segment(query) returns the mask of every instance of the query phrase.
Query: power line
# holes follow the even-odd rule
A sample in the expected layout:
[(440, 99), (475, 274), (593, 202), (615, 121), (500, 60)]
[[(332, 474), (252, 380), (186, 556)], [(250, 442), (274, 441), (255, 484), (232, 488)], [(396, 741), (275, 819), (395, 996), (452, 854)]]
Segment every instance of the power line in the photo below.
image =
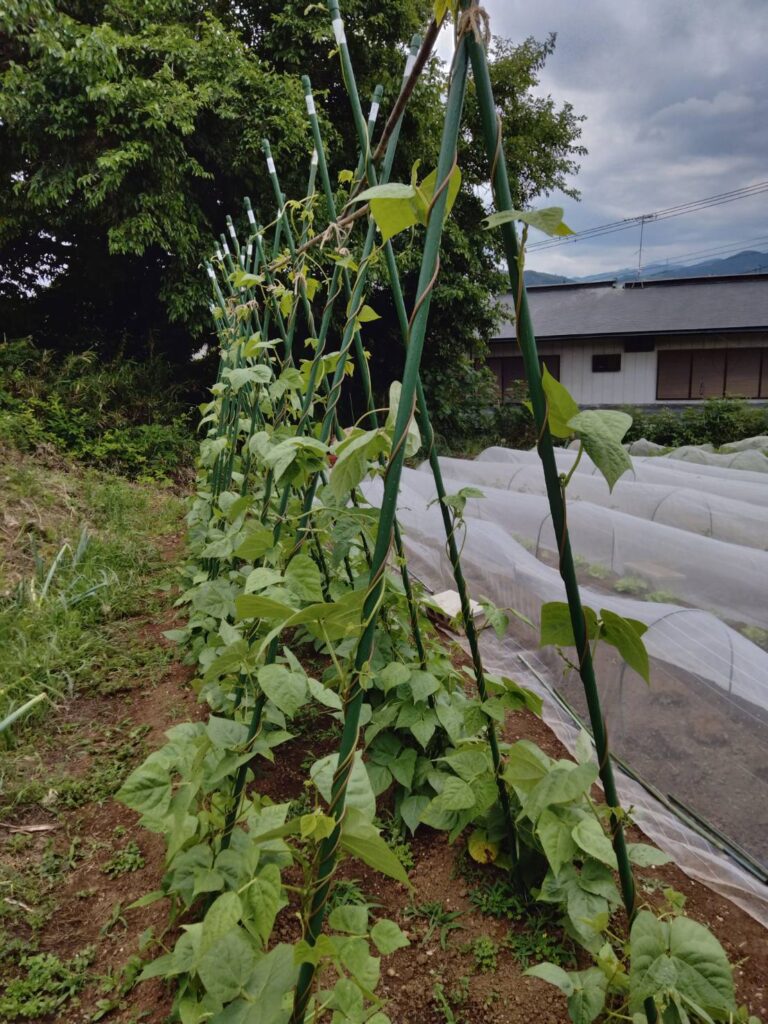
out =
[(565, 237), (550, 238), (527, 245), (528, 251), (538, 251), (583, 240), (598, 238), (635, 227), (639, 224), (643, 226), (647, 221), (656, 221), (670, 219), (768, 192), (768, 181), (763, 181), (754, 184), (700, 199), (679, 204), (650, 213), (596, 226)]

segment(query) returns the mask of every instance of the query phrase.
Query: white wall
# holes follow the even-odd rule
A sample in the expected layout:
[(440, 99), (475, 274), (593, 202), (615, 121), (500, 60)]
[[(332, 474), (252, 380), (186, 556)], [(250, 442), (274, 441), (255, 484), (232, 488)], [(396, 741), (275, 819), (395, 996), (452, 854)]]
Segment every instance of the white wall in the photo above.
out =
[[(560, 379), (579, 405), (656, 404), (657, 352), (661, 349), (682, 349), (766, 347), (766, 338), (753, 335), (723, 335), (711, 337), (673, 338), (658, 339), (654, 352), (632, 353), (624, 352), (621, 340), (614, 343), (582, 341), (572, 343), (540, 342), (538, 348), (545, 363), (547, 354), (560, 354)], [(621, 353), (621, 368), (619, 372), (592, 372), (592, 355)]]
[[(657, 360), (656, 352), (634, 353), (624, 353), (621, 347), (598, 345), (581, 345), (561, 350), (560, 363), (560, 379), (579, 405), (598, 405), (645, 404), (655, 401)], [(621, 371), (592, 373), (592, 355), (621, 352)]]

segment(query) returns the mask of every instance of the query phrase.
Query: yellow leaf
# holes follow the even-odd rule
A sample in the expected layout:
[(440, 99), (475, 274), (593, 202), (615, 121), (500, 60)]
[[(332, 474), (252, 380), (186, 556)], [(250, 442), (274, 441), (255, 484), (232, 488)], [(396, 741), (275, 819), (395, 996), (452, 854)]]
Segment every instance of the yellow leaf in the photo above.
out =
[(498, 843), (492, 842), (488, 839), (487, 833), (483, 830), (477, 829), (470, 837), (468, 843), (468, 851), (473, 860), (482, 864), (495, 862), (499, 852), (499, 847)]

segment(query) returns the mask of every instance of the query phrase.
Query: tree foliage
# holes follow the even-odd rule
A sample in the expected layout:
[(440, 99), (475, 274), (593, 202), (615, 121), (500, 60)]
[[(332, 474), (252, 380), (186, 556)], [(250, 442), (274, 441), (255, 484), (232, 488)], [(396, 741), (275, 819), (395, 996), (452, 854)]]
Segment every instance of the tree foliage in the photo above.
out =
[[(354, 166), (356, 143), (344, 96), (325, 4), (291, 0), (195, 0), (9, 0), (0, 13), (0, 314), (6, 335), (33, 334), (42, 344), (66, 349), (96, 343), (136, 351), (159, 347), (181, 360), (207, 329), (207, 288), (199, 264), (211, 252), (227, 211), (236, 214), (247, 194), (263, 222), (272, 220), (274, 201), (261, 150), (261, 138), (269, 137), (286, 194), (303, 195), (310, 142), (299, 75), (309, 72), (326, 135), (331, 173)], [(487, 180), (475, 98), (470, 88), (466, 127), (459, 156), (465, 182), (449, 223), (424, 366), (428, 384), (454, 388), (480, 394), (487, 384), (473, 367), (497, 321), (493, 295), (504, 287), (493, 245), (481, 227), (489, 193), (477, 187)], [(494, 41), (492, 67), (518, 206), (557, 187), (565, 190), (579, 153), (580, 120), (569, 106), (531, 95), (555, 42), (552, 36), (543, 43)], [(369, 0), (346, 0), (345, 23), (363, 104), (380, 81), (391, 100), (399, 88), (407, 40), (426, 24), (432, 5), (426, 0), (394, 0), (383, 8)], [(412, 163), (420, 158), (424, 172), (435, 166), (447, 69), (435, 60), (428, 66), (405, 117), (393, 180), (409, 181)], [(400, 348), (391, 309), (374, 326), (380, 345), (376, 358), (389, 364)], [(419, 231), (398, 241), (407, 296), (414, 297)], [(452, 430), (451, 417), (437, 414), (438, 428)], [(446, 415), (456, 405), (445, 391)]]

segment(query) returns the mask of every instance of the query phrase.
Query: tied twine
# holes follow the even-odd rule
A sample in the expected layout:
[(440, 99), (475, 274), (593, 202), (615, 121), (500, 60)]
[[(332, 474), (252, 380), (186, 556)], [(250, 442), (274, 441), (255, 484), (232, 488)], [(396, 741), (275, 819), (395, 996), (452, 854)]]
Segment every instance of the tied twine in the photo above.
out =
[(472, 3), (469, 7), (461, 12), (457, 21), (457, 41), (465, 34), (472, 33), (476, 42), (487, 50), (491, 40), (490, 20), (487, 11), (476, 3)]

